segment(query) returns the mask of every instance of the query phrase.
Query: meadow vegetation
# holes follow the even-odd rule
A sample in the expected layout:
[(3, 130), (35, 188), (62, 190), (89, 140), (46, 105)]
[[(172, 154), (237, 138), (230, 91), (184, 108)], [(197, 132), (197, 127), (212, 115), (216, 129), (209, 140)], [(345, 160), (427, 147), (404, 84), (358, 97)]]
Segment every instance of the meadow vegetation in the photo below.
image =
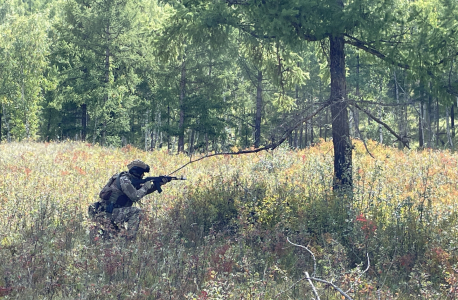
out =
[[(87, 218), (87, 206), (96, 200), (100, 190), (111, 175), (124, 169), (129, 161), (138, 158), (152, 165), (151, 176), (167, 174), (190, 160), (186, 155), (170, 155), (163, 151), (145, 152), (133, 147), (107, 148), (76, 142), (54, 143), (9, 143), (0, 145), (0, 293), (5, 299), (309, 299), (315, 298), (310, 284), (304, 278), (304, 272), (333, 283), (354, 299), (456, 299), (458, 292), (458, 224), (455, 199), (458, 195), (457, 154), (446, 151), (402, 151), (369, 141), (367, 145), (374, 158), (369, 155), (361, 142), (355, 140), (354, 159), (354, 193), (352, 199), (335, 197), (331, 193), (333, 165), (332, 143), (321, 141), (317, 146), (298, 151), (282, 149), (249, 155), (211, 157), (182, 169), (188, 180), (171, 182), (165, 186), (162, 194), (155, 193), (143, 199), (141, 205), (146, 213), (137, 240), (129, 243), (121, 238), (105, 240), (92, 231), (93, 225)], [(342, 299), (342, 295), (328, 284), (313, 282), (321, 299)], [(287, 237), (291, 242), (308, 247), (309, 251), (288, 242)]]

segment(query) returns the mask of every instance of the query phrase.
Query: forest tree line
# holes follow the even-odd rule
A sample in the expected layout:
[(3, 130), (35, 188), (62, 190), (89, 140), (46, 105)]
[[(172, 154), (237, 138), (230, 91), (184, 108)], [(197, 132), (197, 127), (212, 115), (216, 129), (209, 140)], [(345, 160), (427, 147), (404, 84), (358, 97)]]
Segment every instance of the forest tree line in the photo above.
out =
[[(203, 152), (275, 145), (283, 139), (291, 148), (304, 148), (322, 139), (327, 140), (337, 136), (376, 140), (383, 144), (412, 147), (455, 148), (455, 116), (458, 93), (458, 76), (456, 67), (458, 16), (457, 1), (436, 0), (426, 1), (335, 1), (184, 0), (180, 1), (118, 0), (3, 0), (0, 6), (0, 141), (36, 140), (46, 141), (79, 140), (113, 146), (133, 145), (147, 150), (165, 148), (173, 152)], [(340, 152), (345, 156), (347, 144)], [(345, 157), (337, 163), (346, 164)]]

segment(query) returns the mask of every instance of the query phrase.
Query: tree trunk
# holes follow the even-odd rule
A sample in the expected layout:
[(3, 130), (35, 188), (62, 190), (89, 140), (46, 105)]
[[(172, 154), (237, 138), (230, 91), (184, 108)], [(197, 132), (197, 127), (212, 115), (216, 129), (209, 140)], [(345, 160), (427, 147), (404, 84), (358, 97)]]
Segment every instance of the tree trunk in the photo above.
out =
[(171, 145), (170, 132), (170, 106), (168, 103), (167, 108), (167, 126), (168, 130), (167, 135), (167, 149), (170, 154), (171, 149)]
[(327, 107), (325, 110), (325, 125), (324, 136), (324, 140), (327, 141), (328, 130), (329, 118), (329, 110)]
[[(24, 116), (26, 135), (27, 139), (31, 138), (30, 137), (30, 127), (28, 115), (28, 109), (25, 98), (25, 93), (24, 80), (22, 77), (21, 88), (21, 99), (24, 106)], [(24, 73), (23, 69), (21, 68), (22, 75)]]
[(436, 147), (437, 149), (440, 145), (439, 143), (440, 141), (440, 122), (439, 106), (439, 102), (437, 98), (436, 101), (436, 112), (435, 110), (436, 116)]
[(304, 125), (301, 125), (300, 127), (299, 142), (299, 148), (301, 149), (305, 148), (303, 146), (303, 131), (304, 131), (303, 129)]
[[(150, 148), (152, 151), (152, 146), (154, 138), (154, 132), (152, 132), (150, 131), (149, 118), (150, 112), (148, 109), (145, 114), (144, 129), (145, 127), (144, 136), (144, 143), (145, 151), (148, 151)], [(150, 142), (147, 140), (150, 139)]]
[(262, 107), (263, 102), (262, 95), (262, 80), (263, 78), (262, 71), (258, 71), (257, 82), (256, 106), (255, 127), (255, 141), (254, 145), (255, 149), (260, 147), (261, 137), (261, 129)]
[(82, 104), (81, 106), (82, 114), (82, 129), (81, 138), (83, 142), (86, 141), (87, 131), (87, 106), (86, 104)]
[(179, 127), (178, 148), (178, 152), (184, 152), (184, 102), (185, 98), (186, 80), (186, 58), (184, 54), (183, 57), (181, 69), (180, 88), (180, 94), (179, 103), (180, 107), (179, 118)]
[[(455, 136), (455, 129), (454, 114), (454, 110), (455, 104), (452, 104), (450, 111), (451, 128), (451, 132), (453, 139)], [(457, 98), (458, 100), (458, 97)]]
[(331, 84), (331, 93), (330, 97), (331, 101), (332, 132), (334, 152), (334, 172), (333, 187), (334, 191), (351, 191), (352, 187), (352, 148), (349, 131), (349, 126), (346, 97), (345, 53), (344, 52), (344, 40), (343, 33), (335, 36), (330, 36), (330, 62)]
[[(382, 144), (383, 144), (383, 129), (381, 124), (378, 125), (379, 129), (379, 143)], [(383, 115), (382, 114), (382, 106), (379, 105), (378, 108), (378, 116), (379, 120), (382, 120)]]
[(433, 137), (432, 130), (432, 98), (430, 97), (428, 98), (427, 111), (427, 119), (428, 135), (427, 146), (428, 148), (432, 148), (432, 142), (433, 140), (432, 135)]
[(313, 119), (310, 119), (310, 142), (311, 146), (313, 146), (314, 138), (313, 122)]
[[(360, 85), (359, 87), (360, 79), (360, 59), (359, 54), (357, 54), (357, 58), (356, 83), (356, 96), (357, 100), (360, 100)], [(359, 127), (359, 111), (358, 109), (354, 109), (353, 111), (354, 127), (354, 137), (357, 138), (361, 138), (359, 132), (360, 134)]]
[(10, 143), (11, 141), (11, 134), (10, 123), (11, 117), (6, 114), (5, 113), (5, 108), (3, 104), (2, 105), (2, 109), (3, 113), (5, 116), (5, 124), (7, 132), (7, 142)]
[(446, 109), (446, 127), (448, 142), (450, 145), (450, 149), (453, 149), (453, 143), (450, 128), (449, 115), (449, 111), (447, 106)]
[(423, 102), (420, 102), (420, 105), (419, 110), (420, 108), (419, 117), (418, 121), (419, 120), (418, 124), (419, 130), (419, 147), (422, 148), (424, 147), (424, 135), (423, 114), (424, 107)]
[(189, 142), (189, 153), (187, 153), (191, 156), (193, 153), (194, 142), (195, 134), (195, 130), (193, 129), (192, 128)]
[[(108, 91), (109, 86), (110, 82), (110, 63), (111, 65), (110, 59), (110, 55), (111, 55), (109, 47), (106, 48), (105, 61), (105, 84), (106, 84), (105, 88), (106, 88), (105, 100), (104, 107), (108, 101), (109, 96)], [(104, 146), (106, 142), (106, 137), (107, 123), (106, 116), (103, 116), (102, 140), (101, 142), (102, 146)], [(110, 30), (110, 26), (108, 24), (106, 31), (108, 33), (107, 40), (107, 44), (109, 45), (111, 39), (109, 34)]]
[(309, 147), (307, 146), (309, 145), (308, 138), (308, 131), (309, 129), (308, 122), (309, 121), (305, 122), (304, 139), (304, 144), (303, 148)]
[[(402, 134), (404, 132), (403, 129), (404, 125), (403, 127), (403, 106), (400, 105), (399, 90), (399, 84), (397, 80), (397, 76), (396, 71), (394, 71), (395, 91), (395, 93), (396, 101), (398, 105), (396, 114), (398, 118), (398, 130), (399, 134)], [(401, 149), (405, 146), (404, 145), (402, 141), (398, 141), (398, 148)]]

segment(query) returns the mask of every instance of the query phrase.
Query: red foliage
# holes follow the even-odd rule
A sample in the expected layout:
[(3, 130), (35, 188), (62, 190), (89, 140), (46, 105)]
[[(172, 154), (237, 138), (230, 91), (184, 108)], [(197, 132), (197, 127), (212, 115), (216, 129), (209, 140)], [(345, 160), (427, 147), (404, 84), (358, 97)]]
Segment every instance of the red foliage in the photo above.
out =
[(377, 228), (377, 227), (374, 221), (369, 219), (367, 219), (361, 212), (361, 214), (357, 216), (356, 221), (359, 222), (360, 222), (361, 228), (361, 229), (365, 234), (365, 238), (367, 239), (374, 234)]
[(133, 150), (134, 148), (131, 144), (127, 144), (126, 146), (121, 149), (122, 152), (127, 153)]
[(86, 175), (86, 173), (81, 167), (75, 166), (75, 170), (79, 172), (78, 173), (82, 175)]
[(201, 294), (200, 294), (198, 299), (200, 300), (204, 300), (208, 299), (208, 293), (206, 291), (202, 291)]
[(6, 296), (12, 292), (13, 288), (11, 287), (0, 287), (0, 297)]
[(227, 243), (221, 247), (217, 248), (215, 252), (211, 257), (211, 260), (214, 265), (217, 272), (227, 272), (227, 273), (231, 272), (233, 267), (234, 263), (231, 259), (228, 260), (224, 257), (226, 252), (230, 247)]

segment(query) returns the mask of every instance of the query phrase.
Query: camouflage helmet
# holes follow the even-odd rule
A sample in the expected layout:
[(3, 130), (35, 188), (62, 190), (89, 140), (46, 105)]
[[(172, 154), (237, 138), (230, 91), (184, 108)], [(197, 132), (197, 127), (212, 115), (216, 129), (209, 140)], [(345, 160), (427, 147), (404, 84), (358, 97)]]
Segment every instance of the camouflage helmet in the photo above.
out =
[(128, 164), (127, 166), (129, 170), (129, 172), (132, 168), (137, 167), (141, 169), (145, 172), (149, 172), (150, 170), (150, 169), (149, 165), (140, 160), (136, 159)]

